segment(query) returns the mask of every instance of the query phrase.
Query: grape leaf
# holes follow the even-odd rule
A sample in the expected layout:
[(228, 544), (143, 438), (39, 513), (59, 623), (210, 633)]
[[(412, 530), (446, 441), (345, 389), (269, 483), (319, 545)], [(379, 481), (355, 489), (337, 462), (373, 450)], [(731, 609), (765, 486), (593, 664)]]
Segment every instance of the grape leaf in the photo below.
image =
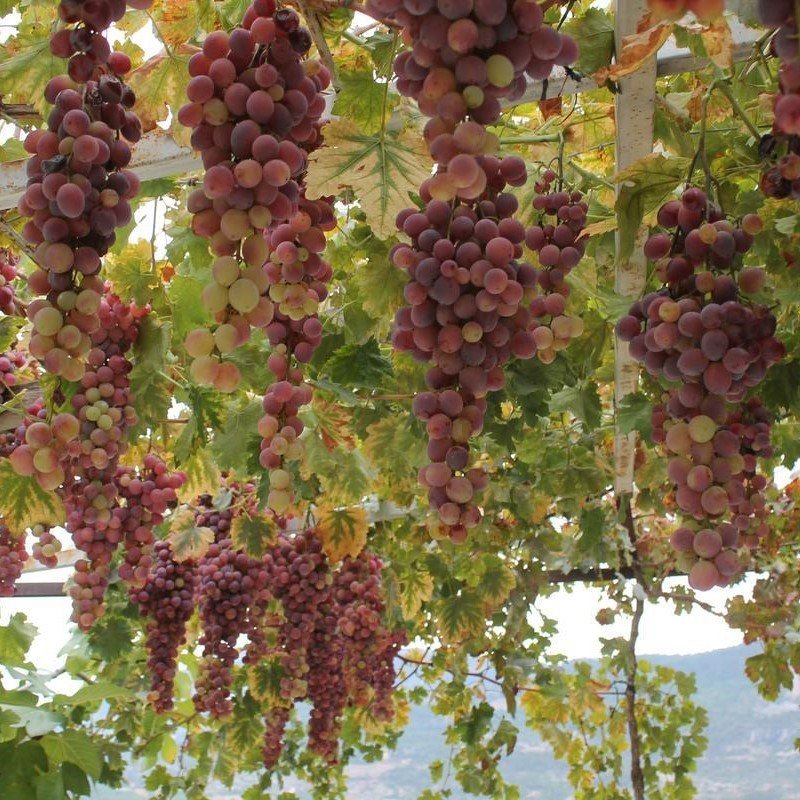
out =
[(21, 613), (17, 613), (12, 616), (7, 624), (0, 627), (0, 663), (6, 666), (22, 666), (25, 662), (25, 658), (32, 642), (37, 633), (36, 627), (27, 622), (26, 616)]
[(228, 423), (223, 430), (216, 431), (212, 445), (212, 451), (220, 469), (226, 470), (235, 469), (244, 469), (248, 461), (251, 451), (261, 442), (256, 430), (259, 419), (263, 416), (262, 402), (258, 400), (254, 400), (243, 406), (235, 401), (228, 405), (227, 410)]
[(617, 409), (617, 422), (620, 433), (627, 434), (636, 431), (645, 438), (649, 438), (652, 427), (651, 423), (652, 401), (639, 392), (628, 396), (622, 400)]
[(207, 552), (208, 548), (214, 541), (214, 532), (211, 528), (196, 526), (194, 514), (189, 510), (176, 513), (170, 520), (170, 532), (167, 538), (169, 542), (176, 560), (183, 561), (192, 558), (200, 558)]
[[(167, 119), (171, 107), (177, 108), (182, 102), (189, 79), (188, 67), (189, 57), (199, 49), (189, 44), (182, 43), (170, 48), (169, 55), (165, 52), (155, 55), (129, 74), (128, 83), (137, 95), (137, 112), (141, 120), (143, 131), (147, 132), (157, 127), (158, 123)], [(177, 124), (177, 119), (172, 120)], [(181, 127), (175, 124), (175, 128)]]
[(172, 393), (172, 383), (164, 373), (166, 366), (166, 356), (169, 349), (170, 335), (170, 326), (159, 322), (148, 315), (141, 320), (139, 335), (134, 347), (135, 365), (130, 374), (130, 380), (135, 400), (135, 405), (139, 419), (139, 427), (144, 427), (166, 416), (171, 403)]
[(373, 70), (369, 69), (356, 70), (340, 69), (338, 73), (340, 88), (335, 101), (332, 114), (357, 124), (363, 132), (372, 133), (380, 129), (385, 113), (390, 111), (397, 103), (397, 95), (391, 95), (385, 108), (386, 88), (385, 83), (376, 81)]
[(12, 532), (20, 534), (35, 524), (59, 525), (64, 523), (66, 515), (63, 505), (55, 493), (44, 491), (32, 476), (21, 476), (16, 473), (7, 459), (0, 462), (0, 485), (3, 489), (0, 493), (0, 516)]
[(627, 260), (633, 252), (635, 238), (646, 214), (658, 208), (667, 197), (686, 178), (689, 162), (687, 158), (667, 157), (661, 154), (651, 154), (639, 160), (616, 176), (616, 181), (620, 187), (615, 206), (615, 210), (619, 223), (619, 231), (620, 239), (618, 257), (623, 261)]
[(84, 687), (71, 696), (58, 695), (56, 699), (60, 704), (73, 706), (97, 703), (112, 699), (118, 699), (131, 700), (136, 696), (131, 690), (107, 681), (101, 681)]
[(575, 67), (583, 73), (593, 73), (611, 63), (614, 51), (614, 20), (606, 11), (595, 8), (589, 8), (584, 15), (571, 19), (564, 27), (563, 31), (580, 42), (580, 54), (579, 59)]
[(353, 189), (370, 226), (378, 237), (387, 238), (395, 232), (395, 218), (400, 211), (409, 206), (411, 196), (431, 173), (430, 159), (421, 136), (411, 131), (391, 131), (384, 129), (374, 134), (364, 133), (357, 124), (346, 120), (335, 120), (324, 128), (325, 147), (309, 155), (308, 196), (338, 195), (345, 189)]
[(592, 381), (585, 381), (573, 386), (568, 386), (551, 395), (549, 406), (551, 413), (568, 412), (584, 423), (588, 430), (593, 430), (599, 426), (601, 419), (601, 403), (596, 384)]
[(433, 578), (424, 567), (412, 566), (402, 577), (399, 582), (400, 607), (404, 617), (408, 619), (415, 618), (423, 603), (430, 599), (434, 586)]
[(479, 593), (473, 589), (463, 589), (457, 593), (444, 598), (436, 604), (435, 615), (442, 638), (447, 642), (455, 642), (479, 633), (486, 626), (482, 600)]
[(323, 549), (331, 562), (338, 562), (348, 555), (354, 557), (360, 553), (366, 543), (369, 526), (367, 512), (363, 507), (341, 508), (332, 508), (323, 506), (317, 509), (317, 533), (322, 542)]
[(197, 448), (181, 465), (188, 478), (179, 491), (179, 498), (184, 501), (189, 501), (202, 494), (214, 494), (220, 486), (220, 470), (208, 448)]
[(251, 514), (243, 512), (234, 518), (231, 524), (231, 538), (236, 548), (243, 550), (252, 557), (259, 558), (263, 556), (268, 548), (276, 539), (278, 530), (274, 518), (263, 514)]
[(102, 767), (100, 752), (96, 744), (85, 734), (79, 731), (68, 729), (57, 734), (51, 733), (43, 737), (40, 742), (47, 755), (51, 765), (55, 766), (67, 762), (73, 763), (80, 768), (87, 774), (95, 779), (99, 778)]
[(48, 38), (41, 26), (35, 26), (4, 43), (3, 58), (0, 62), (0, 95), (5, 103), (14, 102), (30, 103), (38, 112), (43, 114), (48, 106), (44, 96), (45, 87), (52, 77), (62, 72), (64, 62), (51, 53)]
[(506, 600), (516, 584), (516, 578), (514, 573), (508, 565), (495, 555), (487, 555), (478, 562), (475, 579), (470, 582), (477, 590), (480, 596), (493, 607), (497, 607)]
[(386, 377), (392, 375), (392, 366), (388, 359), (382, 354), (375, 338), (371, 338), (362, 345), (351, 344), (345, 345), (332, 353), (323, 369), (334, 383), (349, 387), (365, 387), (375, 389), (379, 388)]
[(247, 667), (247, 681), (248, 687), (253, 697), (261, 703), (268, 703), (277, 701), (280, 697), (280, 686), (282, 671), (278, 664), (272, 660), (265, 659)]

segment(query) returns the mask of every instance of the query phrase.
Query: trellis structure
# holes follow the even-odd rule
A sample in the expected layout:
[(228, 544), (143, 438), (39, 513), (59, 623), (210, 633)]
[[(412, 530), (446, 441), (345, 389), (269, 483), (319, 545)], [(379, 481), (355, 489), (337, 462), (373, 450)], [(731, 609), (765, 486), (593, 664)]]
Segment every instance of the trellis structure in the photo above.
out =
[[(618, 173), (652, 152), (657, 78), (695, 71), (708, 65), (708, 59), (699, 58), (670, 40), (655, 57), (651, 58), (633, 74), (620, 80), (616, 102), (616, 164)], [(145, 135), (135, 148), (131, 166), (143, 181), (189, 174), (202, 168), (200, 158), (189, 148), (180, 145), (164, 131), (154, 131)], [(554, 97), (574, 95), (598, 89), (593, 79), (558, 68), (548, 81), (530, 81), (527, 92), (518, 103), (535, 102)], [(642, 226), (636, 237), (636, 244), (630, 258), (617, 260), (615, 271), (615, 291), (621, 297), (638, 297), (643, 290), (646, 280), (646, 259), (642, 250), (648, 227)], [(635, 433), (622, 433), (618, 430), (614, 439), (614, 487), (619, 503), (629, 503), (634, 486)], [(614, 408), (638, 388), (639, 365), (629, 356), (627, 343), (616, 341)], [(0, 164), (0, 212), (14, 208), (26, 185), (24, 160)], [(639, 21), (647, 11), (647, 0), (615, 0), (616, 51), (621, 51), (623, 40), (634, 33)], [(737, 62), (745, 61), (759, 44), (762, 34), (731, 18), (730, 25), (733, 38), (732, 57)], [(549, 576), (552, 583), (608, 581), (618, 577), (635, 577), (622, 571), (599, 568), (591, 571), (553, 572)], [(51, 581), (19, 583), (16, 597), (54, 597), (63, 595), (63, 583)], [(388, 503), (367, 509), (370, 523), (397, 518), (405, 512)], [(72, 566), (82, 554), (70, 548), (61, 552), (56, 569)], [(50, 571), (32, 561), (26, 569), (26, 573)], [(21, 108), (17, 112), (23, 116), (28, 110)]]

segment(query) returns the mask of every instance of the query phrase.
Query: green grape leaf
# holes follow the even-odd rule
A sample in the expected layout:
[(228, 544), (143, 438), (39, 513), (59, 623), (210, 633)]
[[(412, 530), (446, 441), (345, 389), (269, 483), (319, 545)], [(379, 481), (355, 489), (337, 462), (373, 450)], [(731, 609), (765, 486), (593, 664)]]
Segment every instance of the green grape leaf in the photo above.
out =
[(208, 548), (214, 541), (214, 532), (211, 528), (196, 526), (194, 514), (188, 508), (187, 510), (175, 513), (170, 519), (170, 532), (167, 538), (176, 560), (181, 561), (200, 558), (207, 552)]
[(652, 429), (651, 416), (653, 404), (651, 400), (641, 393), (625, 396), (617, 408), (617, 422), (620, 433), (626, 434), (636, 431), (648, 440)]
[(381, 353), (378, 345), (374, 338), (370, 338), (367, 342), (362, 345), (351, 344), (345, 345), (333, 352), (322, 370), (328, 373), (330, 380), (340, 385), (352, 388), (364, 387), (378, 390), (385, 378), (393, 374), (391, 362)]
[(551, 413), (565, 412), (569, 413), (585, 424), (588, 430), (593, 430), (599, 426), (601, 419), (601, 404), (596, 384), (592, 381), (585, 381), (572, 386), (567, 386), (551, 395), (549, 406)]
[(263, 556), (271, 544), (276, 540), (278, 529), (274, 518), (260, 513), (251, 514), (243, 511), (234, 518), (231, 524), (231, 538), (236, 548), (243, 550), (255, 559)]
[(618, 219), (620, 240), (618, 256), (620, 260), (625, 261), (633, 254), (635, 239), (645, 216), (658, 208), (686, 177), (689, 165), (689, 159), (680, 157), (668, 157), (662, 154), (652, 154), (639, 160), (618, 174), (615, 179), (620, 187), (615, 206), (615, 211)]
[(614, 20), (608, 12), (595, 8), (589, 8), (584, 14), (573, 18), (563, 28), (564, 32), (570, 35), (580, 42), (580, 56), (575, 68), (583, 73), (592, 74), (601, 68), (610, 65), (613, 57), (615, 44), (614, 33)]
[(3, 489), (0, 493), (0, 516), (11, 531), (16, 534), (22, 534), (28, 528), (36, 524), (58, 525), (63, 524), (66, 518), (66, 513), (59, 497), (54, 493), (43, 490), (38, 484), (33, 476), (21, 476), (16, 473), (8, 460), (1, 460), (0, 465), (0, 485)]
[(80, 768), (88, 775), (96, 779), (99, 778), (102, 767), (101, 756), (98, 746), (85, 734), (79, 731), (69, 729), (56, 734), (48, 734), (41, 739), (40, 743), (45, 751), (52, 766), (58, 766), (65, 762), (69, 762)]
[(37, 633), (37, 628), (28, 622), (25, 614), (17, 613), (12, 616), (7, 624), (0, 626), (0, 664), (7, 666), (22, 666), (25, 662), (28, 651)]

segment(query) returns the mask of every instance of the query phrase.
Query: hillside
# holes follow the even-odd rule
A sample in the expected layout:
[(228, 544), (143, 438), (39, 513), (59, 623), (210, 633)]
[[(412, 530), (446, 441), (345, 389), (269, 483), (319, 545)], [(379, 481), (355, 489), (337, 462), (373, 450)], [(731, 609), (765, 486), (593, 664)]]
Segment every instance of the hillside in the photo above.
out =
[[(753, 652), (744, 646), (685, 657), (665, 656), (645, 657), (650, 661), (697, 674), (698, 700), (709, 712), (708, 749), (700, 764), (696, 779), (700, 798), (720, 797), (726, 800), (796, 800), (800, 795), (800, 754), (794, 750), (793, 741), (800, 733), (800, 710), (797, 697), (786, 696), (774, 704), (763, 701), (744, 675), (744, 660)], [(396, 750), (379, 763), (351, 765), (350, 771), (350, 797), (354, 800), (414, 800), (429, 784), (428, 764), (435, 759), (447, 760), (448, 752), (441, 735), (445, 722), (423, 706), (413, 708), (410, 723)], [(552, 758), (548, 747), (531, 732), (523, 729), (514, 755), (506, 760), (504, 773), (507, 779), (522, 786), (522, 800), (569, 800), (570, 794), (564, 766)], [(127, 791), (99, 790), (94, 800), (137, 800), (149, 796), (133, 768), (130, 772), (131, 788)], [(218, 787), (213, 800), (238, 800), (239, 792)], [(449, 783), (453, 800), (466, 800), (466, 796)], [(287, 786), (303, 796), (302, 786), (287, 781)]]

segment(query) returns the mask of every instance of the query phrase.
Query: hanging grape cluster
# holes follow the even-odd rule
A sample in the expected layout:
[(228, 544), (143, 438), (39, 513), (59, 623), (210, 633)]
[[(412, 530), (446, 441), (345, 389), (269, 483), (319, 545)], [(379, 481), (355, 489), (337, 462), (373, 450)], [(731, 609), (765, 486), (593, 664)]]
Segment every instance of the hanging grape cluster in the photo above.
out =
[(202, 495), (189, 507), (176, 513), (172, 523), (179, 527), (187, 522), (214, 538), (203, 554), (180, 562), (169, 542), (158, 542), (145, 582), (129, 592), (147, 623), (146, 643), (151, 681), (150, 701), (159, 712), (171, 709), (179, 648), (187, 638), (187, 623), (195, 608), (199, 611), (201, 660), (194, 696), (195, 708), (216, 717), (226, 717), (233, 709), (232, 689), (238, 668), (253, 669), (264, 663), (276, 677), (272, 698), (264, 708), (265, 733), (262, 753), (266, 766), (274, 766), (281, 753), (284, 730), (296, 702), (307, 700), (311, 703), (308, 749), (330, 762), (336, 761), (343, 714), (347, 707), (367, 708), (375, 719), (390, 719), (393, 713), (394, 660), (405, 639), (404, 631), (386, 628), (380, 560), (366, 552), (355, 558), (347, 557), (337, 570), (329, 562), (317, 533), (312, 529), (292, 534), (285, 530), (285, 520), (275, 519), (279, 534), (261, 558), (248, 554), (236, 545), (236, 522), (259, 513), (254, 486), (227, 480), (218, 496)]
[(185, 644), (187, 625), (195, 609), (194, 595), (197, 583), (197, 572), (195, 563), (191, 560), (180, 562), (175, 559), (170, 546), (167, 542), (157, 542), (154, 548), (153, 563), (145, 581), (140, 587), (130, 589), (131, 599), (137, 604), (140, 614), (147, 617), (146, 646), (148, 653), (148, 670), (151, 676), (151, 689), (148, 698), (157, 712), (162, 713), (173, 708), (174, 682), (177, 671), (177, 661), (179, 648)]
[(758, 15), (763, 25), (774, 32), (771, 42), (771, 49), (781, 62), (779, 72), (779, 89), (774, 101), (774, 121), (772, 133), (762, 138), (761, 147), (763, 154), (770, 157), (774, 163), (764, 172), (761, 181), (761, 188), (766, 197), (785, 198), (790, 197), (796, 199), (800, 196), (800, 144), (797, 137), (800, 133), (800, 47), (798, 43), (798, 22), (796, 16), (796, 6), (793, 0), (758, 0)]
[(671, 540), (695, 589), (706, 589), (727, 583), (742, 567), (736, 551), (742, 545), (754, 546), (767, 532), (764, 491), (768, 481), (756, 472), (759, 458), (771, 458), (770, 415), (757, 399), (748, 400), (749, 393), (763, 381), (769, 368), (784, 357), (784, 346), (775, 336), (777, 322), (771, 309), (747, 298), (764, 287), (765, 273), (761, 267), (743, 266), (743, 259), (761, 228), (760, 218), (749, 214), (738, 224), (728, 220), (700, 188), (688, 187), (679, 200), (668, 201), (659, 211), (658, 222), (663, 230), (652, 234), (644, 248), (665, 288), (646, 295), (617, 323), (617, 336), (629, 344), (630, 353), (667, 390), (663, 402), (653, 409), (653, 439), (669, 453), (668, 476), (675, 486), (674, 501), (681, 513), (695, 522), (677, 530)]
[(307, 154), (321, 144), (320, 120), (326, 105), (323, 92), (330, 84), (330, 74), (318, 61), (307, 58), (312, 38), (293, 9), (277, 9), (274, 0), (257, 0), (247, 9), (242, 24), (229, 35), (220, 31), (210, 34), (189, 65), (188, 103), (178, 113), (182, 123), (192, 128), (192, 146), (201, 151), (206, 171), (202, 186), (188, 198), (195, 233), (209, 239), (212, 255), (212, 282), (203, 290), (203, 303), (214, 316), (213, 329), (199, 328), (188, 333), (185, 343), (194, 380), (227, 392), (237, 389), (241, 377), (237, 365), (225, 357), (247, 341), (253, 327), (264, 329), (274, 350), (268, 365), (276, 380), (266, 391), (259, 432), (263, 436), (260, 462), (270, 473), (269, 506), (282, 514), (293, 500), (291, 473), (284, 467), (301, 457), (299, 408), (310, 401), (311, 393), (296, 365), (308, 362), (321, 342), (322, 326), (317, 314), (333, 270), (322, 256), (326, 242), (325, 233), (336, 227), (331, 198), (307, 199), (303, 182), (307, 166)]
[(10, 597), (14, 595), (16, 583), (22, 573), (28, 555), (25, 544), (25, 535), (13, 534), (4, 523), (0, 520), (0, 597)]
[[(74, 382), (82, 378), (93, 332), (100, 326), (99, 309), (104, 289), (99, 275), (101, 260), (115, 242), (115, 230), (129, 223), (132, 217), (130, 201), (138, 192), (139, 180), (127, 167), (131, 158), (130, 143), (140, 140), (142, 126), (133, 110), (135, 96), (122, 77), (131, 69), (131, 60), (124, 52), (112, 51), (104, 32), (125, 15), (125, 0), (62, 0), (59, 5), (60, 27), (51, 35), (50, 50), (56, 57), (68, 59), (67, 74), (53, 77), (45, 89), (45, 99), (53, 104), (44, 129), (31, 132), (26, 139), (28, 186), (19, 203), (19, 212), (30, 219), (23, 228), (24, 239), (33, 246), (37, 269), (27, 277), (32, 290), (42, 296), (29, 305), (27, 314), (33, 325), (29, 351), (53, 374)], [(150, 2), (130, 2), (131, 7), (148, 7)]]
[[(453, 541), (463, 542), (482, 517), (476, 497), (488, 480), (469, 453), (469, 441), (483, 429), (487, 393), (504, 387), (504, 366), (512, 357), (553, 362), (556, 352), (582, 331), (582, 322), (565, 315), (567, 288), (563, 278), (580, 262), (585, 246), (581, 239), (588, 208), (581, 195), (552, 186), (559, 177), (549, 169), (537, 183), (534, 207), (541, 220), (528, 230), (515, 216), (519, 202), (507, 188), (526, 185), (527, 167), (519, 156), (499, 157), (497, 137), (485, 127), (500, 118), (501, 101), (512, 102), (524, 94), (527, 77), (544, 80), (556, 65), (567, 66), (578, 58), (576, 42), (545, 22), (543, 6), (532, 0), (512, 2), (433, 2), (423, 5), (409, 0), (371, 0), (371, 11), (400, 23), (408, 49), (398, 56), (394, 65), (400, 92), (417, 100), (421, 111), (429, 117), (424, 136), (437, 168), (419, 189), (423, 207), (406, 209), (397, 218), (398, 229), (411, 243), (397, 245), (390, 254), (393, 265), (408, 272), (404, 306), (396, 313), (393, 346), (432, 366), (425, 377), (429, 389), (414, 400), (414, 413), (427, 424), (429, 464), (418, 475), (444, 528)], [(524, 244), (536, 252), (541, 270), (523, 260)]]

